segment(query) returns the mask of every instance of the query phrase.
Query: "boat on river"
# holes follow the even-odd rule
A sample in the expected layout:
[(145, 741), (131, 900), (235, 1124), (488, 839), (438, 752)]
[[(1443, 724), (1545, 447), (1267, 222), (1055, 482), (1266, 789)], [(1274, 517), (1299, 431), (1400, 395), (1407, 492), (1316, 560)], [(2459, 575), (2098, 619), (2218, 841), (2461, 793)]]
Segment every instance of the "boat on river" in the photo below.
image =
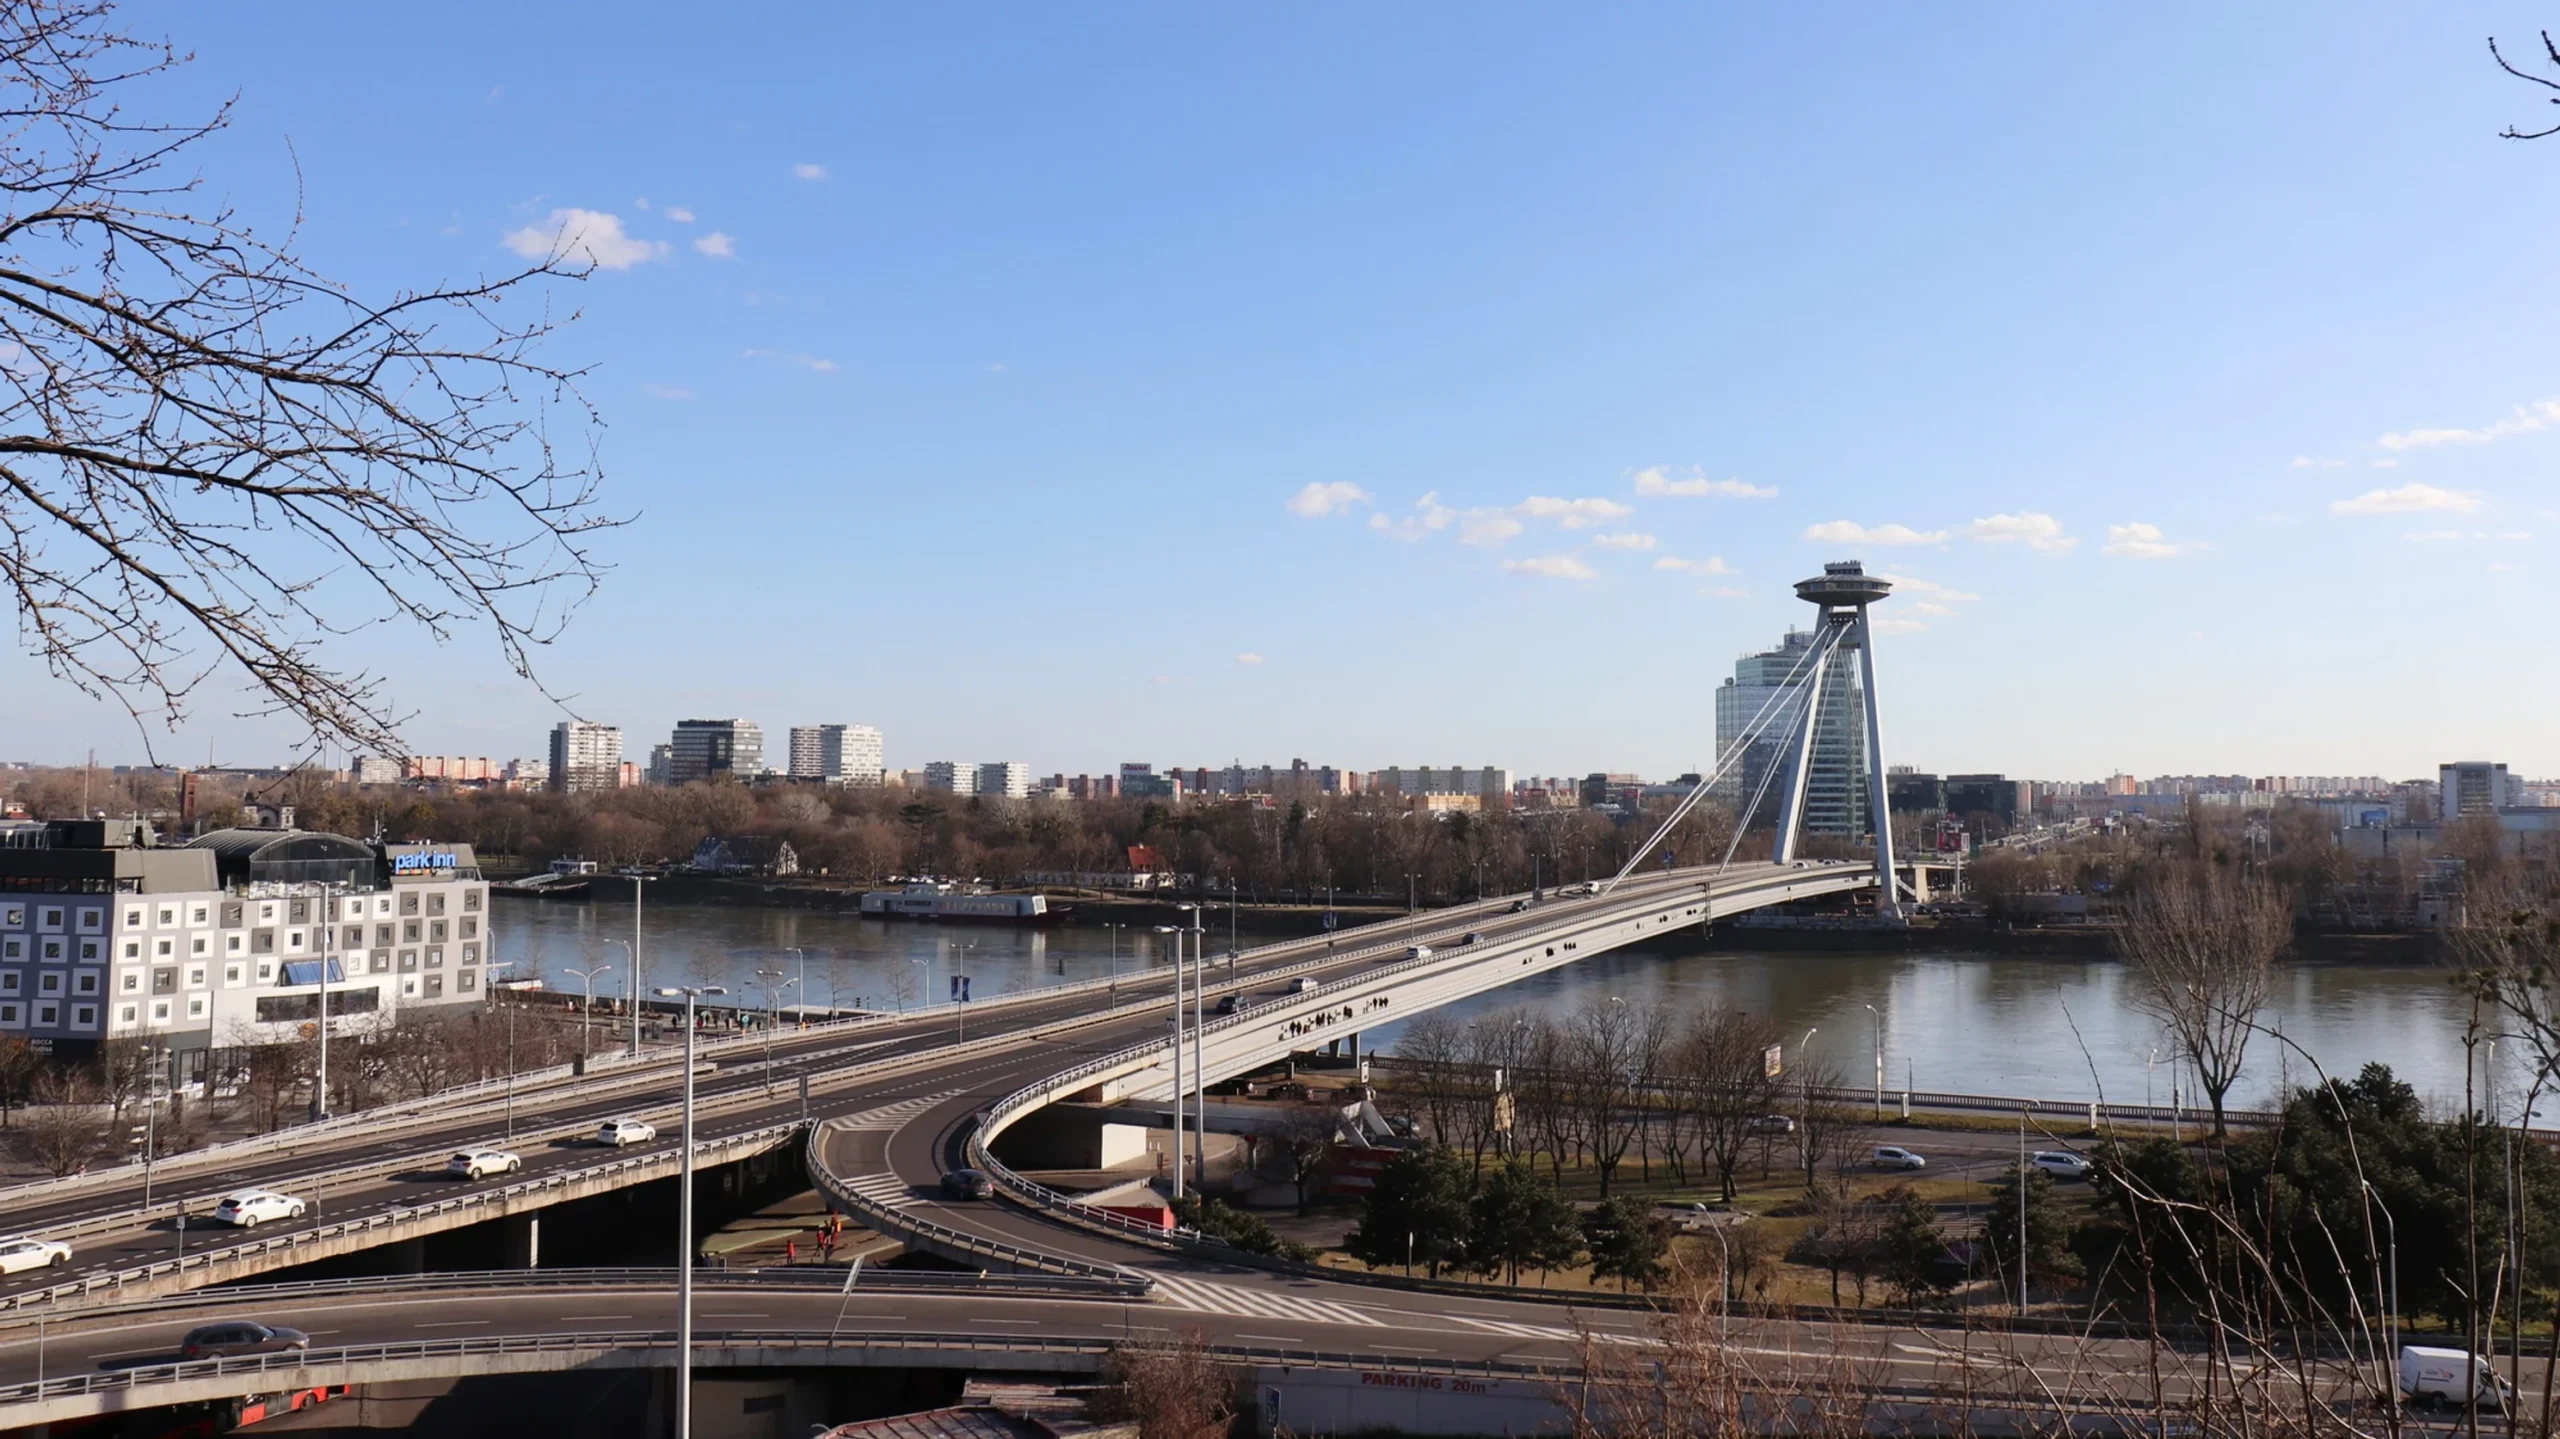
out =
[(1063, 915), (1067, 907), (1051, 905), (1044, 894), (998, 893), (942, 881), (916, 880), (895, 889), (865, 892), (860, 898), (860, 911), (864, 916), (926, 920), (1038, 924), (1051, 922)]

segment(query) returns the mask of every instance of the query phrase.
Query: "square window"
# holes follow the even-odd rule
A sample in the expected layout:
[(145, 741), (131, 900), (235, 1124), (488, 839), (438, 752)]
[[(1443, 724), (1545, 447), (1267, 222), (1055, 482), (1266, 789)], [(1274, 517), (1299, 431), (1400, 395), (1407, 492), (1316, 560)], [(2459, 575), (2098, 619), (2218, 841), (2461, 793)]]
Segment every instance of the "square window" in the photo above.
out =
[(468, 939), (476, 937), (478, 933), (478, 921), (476, 917), (466, 916), (459, 921), (459, 933), (462, 938)]
[(49, 939), (43, 942), (42, 957), (47, 960), (59, 961), (63, 956), (63, 941)]
[(176, 910), (172, 907), (161, 907), (157, 913), (157, 923), (161, 926), (172, 926), (175, 922)]
[(168, 938), (160, 938), (155, 943), (155, 954), (160, 957), (168, 957), (174, 953), (174, 941)]
[(138, 993), (141, 986), (141, 976), (139, 971), (128, 970), (121, 975), (120, 988), (125, 993)]
[(299, 953), (303, 951), (306, 937), (303, 930), (288, 930), (286, 938), (287, 953)]
[(176, 970), (172, 967), (158, 967), (153, 970), (152, 981), (152, 989), (155, 994), (170, 994), (176, 992)]
[(416, 915), (419, 911), (420, 896), (415, 890), (403, 893), (400, 897), (400, 913), (404, 915)]
[(402, 949), (399, 955), (399, 970), (404, 973), (414, 972), (418, 966), (418, 952), (414, 949)]
[(207, 924), (208, 914), (208, 907), (203, 905), (194, 905), (190, 912), (190, 924), (200, 926)]
[(477, 964), (479, 957), (479, 945), (467, 943), (461, 946), (461, 963), (466, 965)]
[[(417, 997), (419, 993), (419, 982), (416, 977), (412, 976), (401, 980), (401, 992), (404, 997)], [(14, 1006), (0, 1006), (0, 1009), (5, 1009), (14, 1017)]]
[(95, 962), (101, 958), (101, 952), (99, 942), (94, 940), (82, 940), (80, 948), (80, 959), (85, 962)]
[(474, 992), (476, 988), (477, 974), (471, 971), (464, 971), (458, 976), (457, 987), (458, 991), (464, 993)]
[(120, 1007), (118, 1013), (119, 1023), (130, 1024), (137, 1022), (137, 1006), (128, 1004)]
[(206, 953), (208, 948), (208, 940), (202, 936), (192, 938), (191, 945), (191, 954), (202, 955)]
[(39, 974), (39, 994), (58, 995), (63, 992), (63, 975), (58, 972), (47, 972)]
[(145, 924), (145, 910), (139, 906), (133, 906), (126, 909), (124, 923), (127, 928), (139, 928)]
[(36, 1007), (35, 1022), (40, 1025), (51, 1026), (59, 1024), (60, 1006), (56, 1004), (40, 1004)]
[(408, 943), (417, 943), (421, 938), (421, 924), (415, 920), (407, 920), (402, 923), (401, 939)]
[(187, 971), (187, 984), (189, 988), (202, 988), (206, 983), (207, 970), (204, 966), (196, 965), (189, 967)]
[(24, 956), (24, 941), (16, 938), (11, 938), (0, 942), (0, 958), (11, 960), (22, 960)]
[(441, 997), (443, 990), (443, 978), (439, 975), (431, 975), (426, 977), (425, 984), (425, 996), (429, 998)]
[(59, 929), (63, 924), (64, 911), (58, 908), (48, 908), (42, 911), (41, 927), (53, 929)]
[(203, 1018), (207, 1011), (207, 1001), (199, 996), (189, 1000), (188, 1011), (191, 1018)]
[(153, 1001), (153, 1016), (156, 1021), (166, 1021), (170, 1016), (170, 1004), (166, 1001)]
[(19, 972), (0, 973), (0, 994), (15, 994), (21, 992), (22, 976)]
[(93, 1005), (76, 1005), (73, 1010), (73, 1027), (78, 1028), (95, 1028), (97, 1024), (97, 1007)]
[(391, 957), (388, 952), (377, 951), (373, 955), (371, 961), (371, 972), (379, 974), (390, 972), (392, 965)]
[(243, 950), (243, 937), (235, 933), (226, 936), (226, 953), (237, 954)]
[(257, 980), (262, 983), (269, 981), (274, 977), (274, 964), (270, 961), (260, 961), (257, 966)]
[(96, 995), (99, 991), (99, 976), (94, 972), (80, 972), (75, 977), (75, 993), (83, 995)]
[(79, 927), (85, 931), (95, 931), (102, 928), (104, 912), (92, 909), (82, 911), (79, 918)]
[(22, 926), (25, 921), (25, 911), (23, 906), (14, 906), (0, 907), (0, 924), (12, 927)]
[(439, 942), (446, 940), (448, 936), (448, 922), (443, 920), (431, 920), (429, 924), (428, 940)]
[(472, 888), (464, 890), (463, 897), (463, 908), (467, 911), (476, 911), (481, 908), (482, 900), (482, 891), (477, 888)]
[(234, 963), (225, 965), (224, 973), (226, 986), (237, 986), (242, 980), (243, 970), (241, 965)]
[(446, 897), (442, 892), (430, 893), (426, 898), (426, 912), (430, 915), (441, 915), (445, 913), (446, 903)]
[(15, 1027), (21, 1023), (21, 1006), (13, 1003), (0, 1003), (0, 1023)]
[(123, 947), (123, 957), (127, 959), (139, 959), (141, 952), (141, 947), (139, 941), (127, 941)]

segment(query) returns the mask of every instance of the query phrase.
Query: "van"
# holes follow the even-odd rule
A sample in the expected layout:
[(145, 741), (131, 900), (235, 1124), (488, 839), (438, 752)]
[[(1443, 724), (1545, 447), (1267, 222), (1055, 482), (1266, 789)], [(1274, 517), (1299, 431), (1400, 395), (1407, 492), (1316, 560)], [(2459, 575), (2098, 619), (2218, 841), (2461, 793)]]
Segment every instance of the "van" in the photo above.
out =
[(1408, 946), (1405, 952), (1404, 958), (1409, 961), (1430, 959), (1434, 952), (1426, 945), (1417, 945)]
[(2505, 1412), (2514, 1390), (2486, 1359), (2463, 1350), (2412, 1345), (2402, 1347), (2399, 1356), (2399, 1389), (2410, 1402), (2422, 1408), (2470, 1406), (2476, 1394), (2479, 1403)]
[(1290, 988), (1291, 992), (1301, 994), (1313, 992), (1320, 986), (1320, 981), (1312, 976), (1300, 976), (1293, 981)]

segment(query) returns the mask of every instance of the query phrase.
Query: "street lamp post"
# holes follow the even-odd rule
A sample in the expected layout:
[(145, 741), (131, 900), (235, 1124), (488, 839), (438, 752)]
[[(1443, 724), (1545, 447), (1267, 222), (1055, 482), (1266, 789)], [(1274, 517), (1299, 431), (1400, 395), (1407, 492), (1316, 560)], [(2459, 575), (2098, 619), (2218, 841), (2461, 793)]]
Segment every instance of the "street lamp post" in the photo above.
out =
[(799, 946), (787, 946), (784, 950), (795, 955), (798, 962), (798, 974), (795, 982), (798, 986), (798, 1001), (801, 1008), (801, 1016), (798, 1028), (805, 1029), (809, 991), (806, 984), (805, 950)]
[(661, 987), (655, 991), (660, 997), (684, 998), (685, 1050), (682, 1092), (678, 1273), (678, 1360), (675, 1410), (677, 1439), (689, 1439), (693, 1316), (692, 1303), (693, 1280), (694, 1162), (696, 1004), (700, 997), (726, 994), (723, 986)]
[(1129, 926), (1118, 923), (1106, 923), (1105, 927), (1110, 933), (1110, 976), (1109, 999), (1111, 1008), (1117, 1008), (1117, 932)]
[(800, 981), (796, 978), (785, 978), (779, 970), (765, 969), (754, 972), (768, 995), (770, 1014), (765, 1037), (763, 1062), (765, 1091), (769, 1097), (773, 1090), (772, 1045), (774, 1032), (778, 1027), (780, 994), (782, 990), (796, 986)]
[(585, 991), (581, 1033), (581, 1061), (591, 1059), (592, 1005), (595, 976), (608, 972), (610, 965), (598, 965), (587, 969), (570, 969), (563, 972), (583, 981)]
[[(515, 1006), (510, 1003), (505, 1006), (508, 1018), (507, 1074), (505, 1114), (506, 1134), (510, 1140), (513, 1136), (513, 1095), (516, 1072), (515, 1055)], [(491, 1003), (497, 1003), (499, 990), (495, 977), (498, 972), (514, 968), (517, 961), (489, 961), (484, 968), (490, 976), (488, 998)]]
[[(1201, 908), (1193, 908), (1193, 952), (1192, 1020), (1193, 1052), (1192, 1076), (1195, 1088), (1194, 1102), (1197, 1119), (1194, 1148), (1197, 1184), (1206, 1192), (1206, 1137), (1207, 1133), (1205, 1061), (1203, 1055), (1205, 1019), (1205, 914)], [(1233, 950), (1228, 958), (1232, 967)]]
[(1184, 1080), (1182, 1003), (1183, 930), (1180, 926), (1154, 926), (1154, 932), (1171, 936), (1174, 952), (1173, 1064), (1175, 1089), (1172, 1120), (1173, 1142), (1173, 1199), (1179, 1200), (1184, 1197), (1186, 1168), (1185, 1141), (1186, 1116), (1183, 1096)]
[(324, 906), (319, 929), (318, 986), (318, 1066), (317, 1085), (310, 1105), (309, 1118), (315, 1123), (329, 1118), (328, 1090), (328, 1040), (329, 1036), (328, 985), (332, 946), (331, 940), (337, 931), (337, 883), (324, 881), (321, 886)]
[(1881, 1096), (1884, 1079), (1884, 1055), (1882, 1035), (1882, 1013), (1874, 1004), (1863, 1005), (1875, 1018), (1874, 1067), (1874, 1112), (1876, 1120), (1880, 1122), (1883, 1117)]
[(1810, 1086), (1811, 1072), (1807, 1056), (1810, 1040), (1818, 1031), (1818, 1025), (1807, 1029), (1799, 1043), (1799, 1064), (1804, 1073), (1800, 1085), (1799, 1147), (1801, 1164), (1810, 1177), (1814, 1161), (1810, 1151)]
[(635, 872), (629, 876), (633, 889), (634, 906), (633, 935), (629, 944), (632, 978), (630, 993), (632, 997), (631, 1045), (630, 1053), (635, 1059), (640, 1051), (642, 1035), (642, 996), (648, 992), (643, 983), (642, 942), (642, 919), (644, 889), (649, 876)]

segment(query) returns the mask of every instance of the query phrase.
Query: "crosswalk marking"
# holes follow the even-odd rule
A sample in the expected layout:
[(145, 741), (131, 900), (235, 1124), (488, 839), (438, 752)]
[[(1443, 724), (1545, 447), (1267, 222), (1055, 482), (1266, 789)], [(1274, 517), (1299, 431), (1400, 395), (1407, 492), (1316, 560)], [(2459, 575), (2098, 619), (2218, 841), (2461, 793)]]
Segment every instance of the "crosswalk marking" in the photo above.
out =
[(952, 1090), (936, 1094), (905, 1099), (846, 1117), (837, 1124), (840, 1129), (857, 1132), (872, 1131), (894, 1131), (918, 1115), (942, 1103), (961, 1091)]
[(847, 1181), (847, 1186), (861, 1197), (884, 1207), (895, 1209), (905, 1207), (917, 1202), (910, 1186), (896, 1174), (876, 1173), (859, 1176)]
[(1180, 1309), (1238, 1317), (1255, 1317), (1384, 1328), (1385, 1322), (1346, 1305), (1239, 1286), (1218, 1284), (1152, 1272), (1159, 1296)]
[[(1461, 1315), (1450, 1315), (1452, 1320), (1487, 1332), (1508, 1337), (1572, 1343), (1581, 1337), (1573, 1331), (1561, 1328), (1478, 1318)], [(1643, 1336), (1621, 1334), (1595, 1330), (1590, 1337), (1599, 1343), (1640, 1346), (1647, 1346), (1654, 1342)]]

